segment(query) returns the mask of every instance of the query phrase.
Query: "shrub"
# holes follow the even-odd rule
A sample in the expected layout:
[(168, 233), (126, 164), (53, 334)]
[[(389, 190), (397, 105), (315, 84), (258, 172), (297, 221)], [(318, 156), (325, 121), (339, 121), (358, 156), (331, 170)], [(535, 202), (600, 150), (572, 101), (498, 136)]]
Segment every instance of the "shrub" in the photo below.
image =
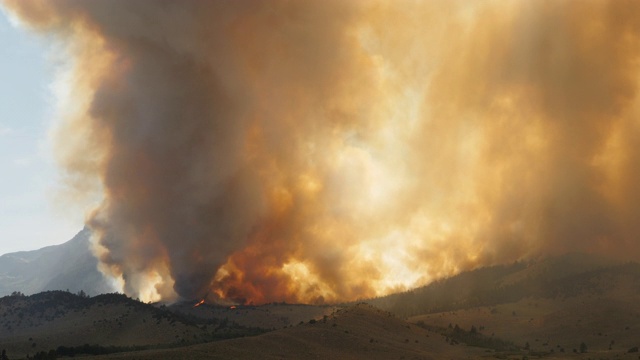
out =
[(586, 353), (587, 351), (587, 346), (583, 341), (580, 345), (580, 353)]

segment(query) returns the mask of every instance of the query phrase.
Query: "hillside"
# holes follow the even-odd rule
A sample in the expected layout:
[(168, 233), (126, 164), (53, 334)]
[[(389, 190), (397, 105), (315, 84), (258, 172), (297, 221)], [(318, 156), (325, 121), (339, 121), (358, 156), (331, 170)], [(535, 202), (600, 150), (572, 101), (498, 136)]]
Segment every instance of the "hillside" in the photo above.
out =
[(450, 278), (440, 280), (423, 287), (374, 299), (366, 299), (367, 302), (383, 309), (393, 312), (399, 316), (407, 317), (422, 314), (515, 302), (526, 297), (550, 297), (575, 295), (591, 287), (597, 290), (597, 284), (589, 284), (590, 279), (598, 274), (616, 270), (624, 265), (618, 264), (611, 260), (592, 255), (574, 253), (530, 262), (519, 262), (509, 265), (501, 265), (482, 268), (460, 274)]
[(73, 238), (64, 244), (46, 247), (38, 250), (11, 253), (0, 256), (0, 296), (8, 295), (15, 291), (21, 292), (28, 295), (50, 290), (68, 290), (74, 293), (82, 290), (91, 295), (95, 295), (114, 291), (107, 281), (97, 269), (97, 260), (92, 254), (89, 247), (90, 231), (85, 228)]
[[(473, 329), (480, 334), (501, 339), (528, 351), (532, 355), (548, 358), (565, 358), (570, 357), (608, 359), (638, 359), (637, 350), (640, 342), (640, 263), (617, 264), (595, 261), (575, 254), (531, 264), (517, 271), (505, 271), (506, 275), (493, 284), (497, 284), (493, 289), (499, 297), (488, 297), (476, 296), (476, 292), (471, 292), (469, 298), (452, 304), (449, 308), (410, 317), (408, 321), (432, 329)], [(461, 304), (478, 304), (466, 306)]]
[(359, 304), (342, 309), (318, 320), (311, 320), (306, 323), (254, 337), (237, 339), (191, 346), (177, 349), (157, 350), (109, 355), (104, 357), (110, 359), (156, 359), (160, 358), (179, 359), (339, 359), (438, 359), (443, 358), (464, 359), (470, 356), (480, 356), (485, 353), (485, 349), (463, 346), (450, 346), (440, 334), (410, 324), (386, 312), (366, 304)]
[(450, 312), (436, 313), (411, 317), (407, 321), (434, 329), (450, 329), (451, 326), (469, 330), (475, 328), (478, 333), (510, 342), (522, 349), (527, 349), (533, 354), (546, 357), (567, 356), (580, 352), (581, 343), (586, 345), (586, 354), (602, 359), (619, 358), (638, 358), (637, 354), (629, 353), (630, 349), (640, 346), (639, 332), (640, 328), (640, 297), (623, 299), (613, 296), (597, 296), (581, 295), (561, 300), (557, 299), (527, 298), (517, 302), (488, 307), (469, 308)]
[(105, 294), (92, 297), (85, 297), (62, 291), (51, 291), (28, 296), (8, 296), (0, 299), (0, 348), (5, 349), (14, 358), (25, 357), (36, 352), (47, 351), (61, 347), (77, 347), (85, 345), (98, 345), (103, 348), (118, 347), (109, 351), (159, 346), (175, 346), (257, 334), (265, 331), (240, 326), (231, 321), (216, 318), (200, 319), (186, 316), (170, 311), (167, 307), (142, 303), (120, 294)]
[(104, 346), (128, 346), (172, 343), (186, 338), (190, 340), (194, 336), (201, 336), (202, 331), (194, 326), (174, 321), (170, 316), (152, 306), (140, 303), (117, 294), (109, 294), (88, 298), (61, 291), (39, 293), (31, 296), (11, 296), (0, 299), (0, 346), (15, 357), (46, 350), (55, 349), (59, 346), (75, 346), (98, 343)]
[(120, 294), (101, 295), (90, 298), (59, 291), (41, 293), (30, 296), (9, 296), (0, 299), (0, 348), (6, 348), (13, 360), (40, 351), (58, 350), (60, 355), (105, 354), (99, 358), (118, 359), (265, 359), (330, 358), (353, 359), (521, 359), (525, 358), (566, 359), (639, 359), (634, 349), (640, 346), (640, 263), (621, 264), (594, 256), (570, 254), (536, 261), (484, 268), (460, 274), (416, 290), (371, 300), (376, 306), (364, 303), (320, 306), (278, 303), (255, 306), (225, 306), (207, 303), (194, 307), (194, 302), (180, 302), (172, 305), (144, 304)]
[(180, 315), (201, 321), (210, 321), (214, 319), (221, 321), (225, 320), (246, 327), (255, 328), (259, 328), (267, 330), (274, 330), (283, 328), (316, 318), (321, 318), (325, 315), (329, 315), (337, 309), (337, 307), (328, 305), (322, 306), (314, 305), (275, 303), (258, 306), (246, 305), (244, 306), (240, 305), (231, 307), (212, 304), (203, 304), (197, 307), (193, 307), (193, 302), (182, 302), (167, 306), (168, 310)]

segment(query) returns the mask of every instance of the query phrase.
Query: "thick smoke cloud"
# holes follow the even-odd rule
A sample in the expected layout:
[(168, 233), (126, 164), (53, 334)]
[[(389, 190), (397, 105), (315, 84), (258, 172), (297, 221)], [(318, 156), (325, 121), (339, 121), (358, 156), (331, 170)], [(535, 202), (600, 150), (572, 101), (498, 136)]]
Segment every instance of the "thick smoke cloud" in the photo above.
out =
[(200, 298), (253, 302), (282, 301), (323, 302), (374, 296), (417, 285), (473, 267), (569, 251), (597, 252), (628, 258), (638, 253), (640, 233), (640, 126), (637, 94), (640, 47), (640, 6), (635, 2), (613, 1), (488, 2), (456, 1), (251, 1), (3, 0), (3, 5), (32, 29), (54, 35), (69, 56), (65, 80), (71, 85), (68, 96), (60, 101), (60, 121), (54, 132), (59, 160), (71, 188), (82, 194), (98, 188), (100, 201), (87, 215), (104, 272), (120, 280), (126, 293), (146, 299)]

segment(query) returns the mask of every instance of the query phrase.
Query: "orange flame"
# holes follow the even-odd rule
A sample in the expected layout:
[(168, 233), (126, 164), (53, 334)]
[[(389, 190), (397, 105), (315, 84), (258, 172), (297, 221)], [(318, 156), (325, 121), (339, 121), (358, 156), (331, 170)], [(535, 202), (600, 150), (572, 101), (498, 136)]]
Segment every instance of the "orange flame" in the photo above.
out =
[(193, 306), (193, 308), (197, 307), (203, 304), (204, 304), (205, 300), (206, 299), (203, 299), (201, 300)]
[[(64, 51), (55, 130), (56, 160), (63, 166), (64, 191), (91, 209), (86, 218), (101, 271), (115, 280), (128, 295), (150, 301), (197, 298), (210, 289), (215, 295), (202, 297), (213, 304), (218, 300), (242, 304), (278, 302), (326, 303), (362, 299), (404, 290), (468, 269), (561, 252), (586, 251), (632, 258), (640, 251), (639, 200), (640, 124), (635, 116), (640, 107), (638, 2), (511, 2), (507, 7), (488, 2), (370, 1), (292, 2), (236, 2), (228, 6), (202, 1), (182, 2), (179, 17), (163, 7), (149, 8), (139, 2), (43, 1), (0, 0), (0, 4), (32, 29), (60, 36)], [(552, 55), (535, 58), (542, 50)]]

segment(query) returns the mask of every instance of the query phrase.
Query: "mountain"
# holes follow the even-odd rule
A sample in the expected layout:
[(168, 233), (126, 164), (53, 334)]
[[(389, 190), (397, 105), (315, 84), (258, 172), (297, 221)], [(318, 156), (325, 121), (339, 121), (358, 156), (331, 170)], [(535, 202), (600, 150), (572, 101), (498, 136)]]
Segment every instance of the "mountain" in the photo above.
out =
[(68, 290), (72, 292), (77, 292), (81, 290), (91, 295), (112, 292), (113, 288), (97, 269), (97, 260), (90, 251), (90, 231), (85, 228), (76, 235), (69, 241), (63, 244), (46, 247), (38, 250), (10, 253), (0, 256), (0, 296), (4, 296), (16, 291), (26, 294), (32, 294), (49, 290)]

